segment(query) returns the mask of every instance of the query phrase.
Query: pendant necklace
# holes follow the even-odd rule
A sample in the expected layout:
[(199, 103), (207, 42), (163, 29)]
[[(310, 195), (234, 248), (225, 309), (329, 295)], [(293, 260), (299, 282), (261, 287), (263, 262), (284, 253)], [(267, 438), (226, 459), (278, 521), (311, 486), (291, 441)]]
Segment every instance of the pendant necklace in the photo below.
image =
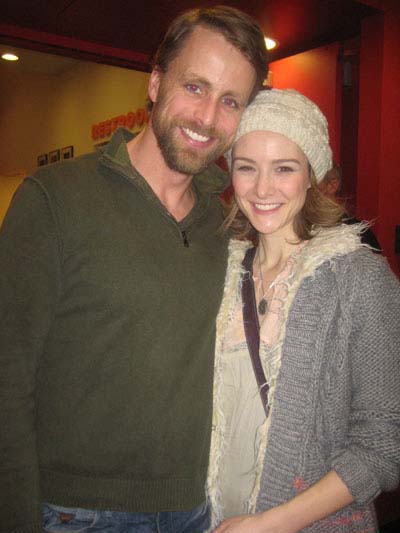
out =
[(264, 291), (264, 285), (262, 272), (260, 256), (258, 258), (259, 264), (260, 276), (261, 282), (262, 296), (258, 304), (258, 311), (260, 315), (265, 315), (266, 312), (268, 308), (268, 304), (267, 300), (265, 296), (271, 286), (272, 285), (269, 286), (267, 291)]

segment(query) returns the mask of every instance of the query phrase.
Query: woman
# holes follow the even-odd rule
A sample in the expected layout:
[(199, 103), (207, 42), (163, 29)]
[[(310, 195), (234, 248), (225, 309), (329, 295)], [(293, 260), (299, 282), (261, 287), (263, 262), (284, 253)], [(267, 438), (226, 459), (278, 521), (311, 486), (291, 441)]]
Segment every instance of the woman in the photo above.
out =
[[(399, 357), (400, 286), (384, 260), (361, 244), (359, 234), (365, 226), (341, 224), (342, 209), (319, 192), (317, 185), (331, 166), (331, 152), (326, 119), (316, 105), (294, 90), (271, 90), (261, 92), (244, 113), (232, 151), (230, 164), (235, 197), (228, 221), (238, 237), (231, 242), (224, 297), (219, 315), (214, 392), (214, 422), (208, 484), (208, 492), (213, 508), (213, 526), (217, 533), (321, 531), (376, 531), (377, 525), (372, 501), (381, 491), (395, 488), (399, 479), (400, 444)], [(267, 385), (255, 377), (258, 325), (260, 339), (259, 354)], [(244, 326), (242, 312), (247, 313)]]

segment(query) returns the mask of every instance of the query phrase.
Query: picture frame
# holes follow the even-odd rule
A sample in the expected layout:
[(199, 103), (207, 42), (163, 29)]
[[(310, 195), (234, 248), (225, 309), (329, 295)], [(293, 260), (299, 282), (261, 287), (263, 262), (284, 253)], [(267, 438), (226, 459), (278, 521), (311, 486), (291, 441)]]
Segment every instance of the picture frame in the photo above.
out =
[(48, 164), (48, 154), (46, 153), (47, 154), (42, 154), (37, 157), (37, 165), (38, 167), (43, 166)]
[(61, 160), (69, 159), (74, 157), (74, 149), (72, 145), (70, 146), (69, 146), (61, 148)]
[(50, 152), (49, 153), (49, 161), (50, 165), (52, 163), (58, 162), (60, 159), (60, 151), (61, 150), (57, 149)]

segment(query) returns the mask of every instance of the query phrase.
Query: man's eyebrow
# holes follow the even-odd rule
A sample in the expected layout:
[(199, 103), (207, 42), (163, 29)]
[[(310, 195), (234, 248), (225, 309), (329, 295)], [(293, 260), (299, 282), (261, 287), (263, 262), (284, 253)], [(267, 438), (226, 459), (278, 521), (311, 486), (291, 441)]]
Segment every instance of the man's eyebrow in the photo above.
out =
[[(183, 74), (182, 78), (183, 82), (190, 83), (198, 83), (209, 89), (212, 88), (212, 84), (209, 79), (205, 78), (202, 76), (192, 71), (188, 70)], [(242, 101), (244, 97), (237, 92), (232, 90), (228, 90), (223, 96), (227, 97), (231, 97)], [(245, 102), (242, 104), (245, 105)]]
[(193, 82), (200, 83), (200, 84), (209, 88), (212, 86), (211, 82), (207, 79), (189, 70), (184, 73), (183, 77), (183, 81), (188, 82), (188, 83)]

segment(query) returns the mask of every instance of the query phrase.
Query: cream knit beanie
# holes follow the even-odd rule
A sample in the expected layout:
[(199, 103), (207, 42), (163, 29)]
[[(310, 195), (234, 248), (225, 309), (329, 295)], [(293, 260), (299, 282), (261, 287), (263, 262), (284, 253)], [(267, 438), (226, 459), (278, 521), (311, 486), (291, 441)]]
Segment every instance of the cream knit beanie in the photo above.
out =
[[(234, 143), (241, 137), (249, 132), (263, 130), (281, 134), (288, 138), (299, 146), (306, 156), (313, 170), (318, 182), (322, 180), (325, 174), (332, 166), (332, 154), (330, 146), (327, 120), (316, 104), (298, 92), (292, 89), (281, 90), (277, 89), (261, 90), (254, 100), (245, 110), (237, 131)], [(231, 165), (232, 149), (226, 154), (229, 166)]]

